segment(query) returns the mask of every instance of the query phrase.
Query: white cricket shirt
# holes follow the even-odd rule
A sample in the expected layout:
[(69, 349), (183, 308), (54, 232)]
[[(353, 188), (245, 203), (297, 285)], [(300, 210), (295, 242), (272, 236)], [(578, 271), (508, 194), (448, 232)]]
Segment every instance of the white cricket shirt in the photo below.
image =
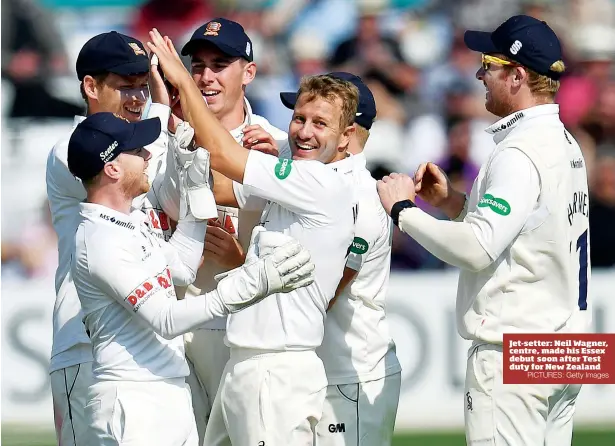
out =
[(577, 143), (559, 120), (559, 105), (547, 104), (520, 111), (497, 122), (486, 130), (493, 134), (497, 147), (482, 167), (472, 189), (464, 222), (470, 223), (479, 242), (494, 262), (480, 272), (460, 271), (457, 301), (457, 317), (459, 333), (463, 338), (491, 343), (502, 343), (504, 333), (585, 331), (591, 315), (591, 301), (586, 298), (590, 273), (587, 177), (583, 155)]
[(394, 342), (390, 335), (385, 312), (385, 302), (390, 272), (391, 250), (393, 222), (382, 207), (376, 188), (376, 181), (366, 168), (366, 156), (362, 153), (354, 156), (357, 171), (358, 213), (354, 238), (346, 266), (358, 272), (355, 278), (338, 297), (326, 316), (324, 337), (321, 345), (316, 351), (323, 361), (329, 385), (347, 384), (380, 379), (402, 370), (396, 355)]
[(189, 370), (185, 360), (182, 333), (204, 321), (207, 308), (204, 298), (201, 306), (194, 305), (188, 308), (187, 302), (177, 303), (173, 284), (183, 280), (186, 284), (193, 279), (202, 251), (206, 224), (202, 223), (192, 236), (184, 237), (182, 244), (195, 244), (198, 248), (191, 256), (188, 262), (184, 263), (180, 253), (150, 230), (150, 222), (142, 211), (137, 210), (127, 215), (98, 204), (82, 203), (80, 207), (82, 220), (77, 229), (75, 237), (75, 249), (71, 264), (71, 271), (84, 317), (84, 324), (92, 342), (93, 359), (92, 372), (95, 380), (149, 381), (187, 376)]
[[(84, 330), (80, 305), (70, 272), (70, 260), (74, 244), (74, 235), (80, 220), (79, 205), (86, 197), (86, 192), (80, 181), (69, 172), (67, 161), (68, 144), (73, 131), (79, 123), (86, 119), (82, 116), (75, 116), (72, 131), (57, 142), (49, 153), (46, 168), (46, 185), (53, 226), (58, 238), (58, 251), (59, 259), (55, 277), (56, 298), (53, 313), (53, 340), (49, 372), (92, 360), (90, 341)], [(148, 167), (148, 176), (152, 184), (160, 168), (165, 164), (167, 135), (166, 128), (170, 113), (170, 108), (161, 104), (151, 104), (147, 117), (159, 117), (163, 125), (161, 135), (156, 141), (146, 148), (153, 154)], [(135, 200), (135, 205), (139, 206), (146, 201), (144, 195)], [(148, 195), (154, 194), (153, 189)], [(150, 200), (155, 203), (155, 197)]]
[(349, 157), (338, 162), (327, 164), (316, 161), (281, 159), (255, 151), (250, 151), (244, 175), (243, 188), (235, 188), (243, 190), (246, 196), (237, 199), (239, 203), (246, 202), (247, 197), (254, 196), (269, 200), (261, 216), (261, 223), (267, 229), (281, 232), (294, 238), (309, 250), (315, 269), (315, 280), (313, 284), (288, 293), (280, 293), (272, 295), (255, 305), (228, 316), (226, 343), (231, 347), (284, 351), (314, 349), (321, 344), (324, 332), (324, 320), (329, 301), (333, 298), (342, 273), (353, 237), (356, 211), (354, 193), (354, 157)]
[[(245, 252), (248, 248), (253, 228), (258, 224), (262, 210), (246, 209), (240, 209), (228, 206), (217, 206), (219, 219), (226, 231), (237, 238)], [(176, 290), (178, 298), (191, 297), (197, 296), (216, 288), (217, 284), (214, 278), (217, 274), (227, 271), (227, 268), (212, 261), (205, 261), (199, 270), (195, 282), (187, 287), (178, 287)], [(271, 134), (279, 146), (287, 142), (287, 134), (269, 123), (264, 117), (254, 114), (248, 101), (244, 99), (245, 120), (239, 127), (230, 131), (235, 140), (241, 144), (244, 128), (249, 125), (259, 125), (266, 131)], [(212, 321), (204, 325), (205, 328), (222, 330), (226, 329), (227, 318), (223, 317)]]

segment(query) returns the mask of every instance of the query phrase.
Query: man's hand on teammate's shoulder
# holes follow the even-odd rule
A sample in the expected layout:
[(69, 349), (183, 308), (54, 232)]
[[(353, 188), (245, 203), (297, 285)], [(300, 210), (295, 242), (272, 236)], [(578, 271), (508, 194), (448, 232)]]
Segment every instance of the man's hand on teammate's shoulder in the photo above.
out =
[(246, 255), (238, 240), (232, 235), (225, 230), (217, 219), (209, 219), (205, 240), (205, 245), (204, 256), (205, 260), (212, 260), (218, 264), (230, 269), (238, 267), (244, 263)]
[(276, 142), (272, 135), (259, 125), (258, 124), (246, 126), (243, 130), (242, 144), (245, 148), (258, 151), (276, 156), (279, 156), (279, 150)]
[(413, 181), (407, 174), (392, 173), (388, 176), (386, 176), (377, 182), (377, 190), (382, 204), (386, 212), (390, 215), (391, 209), (395, 203), (406, 200), (410, 200), (414, 202), (415, 198), (415, 186)]

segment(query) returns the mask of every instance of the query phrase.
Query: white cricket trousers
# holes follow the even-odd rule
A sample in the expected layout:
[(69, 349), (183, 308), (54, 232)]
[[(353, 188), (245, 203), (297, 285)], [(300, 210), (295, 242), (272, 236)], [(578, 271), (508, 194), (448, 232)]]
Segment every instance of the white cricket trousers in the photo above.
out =
[(50, 376), (56, 434), (58, 446), (87, 446), (85, 438), (88, 425), (86, 421), (84, 408), (87, 400), (87, 391), (92, 379), (92, 362), (87, 362), (53, 371)]
[(313, 446), (315, 442), (315, 428), (321, 416), (325, 397), (327, 382), (323, 363), (314, 351), (297, 351), (269, 352), (261, 350), (231, 349), (230, 359), (224, 371), (221, 386), (216, 397), (205, 435), (205, 446), (231, 445), (236, 446)]
[(401, 373), (396, 373), (381, 379), (358, 383), (328, 386), (322, 417), (317, 426), (317, 446), (389, 446), (392, 441), (401, 386)]
[(198, 436), (192, 408), (190, 391), (183, 377), (165, 380), (144, 382), (128, 381), (99, 381), (90, 386), (88, 393), (88, 401), (85, 407), (86, 420), (89, 426), (87, 446), (198, 446)]
[(191, 391), (193, 408), (199, 437), (199, 443), (202, 445), (206, 428), (212, 408), (220, 383), (223, 371), (230, 356), (230, 348), (223, 343), (227, 330), (199, 329), (184, 335), (185, 353), (190, 369), (190, 374), (186, 379)]
[(501, 345), (485, 344), (475, 344), (470, 349), (468, 357), (464, 397), (466, 441), (468, 446), (566, 446), (571, 444), (575, 402), (582, 385), (551, 384), (503, 384), (503, 354)]

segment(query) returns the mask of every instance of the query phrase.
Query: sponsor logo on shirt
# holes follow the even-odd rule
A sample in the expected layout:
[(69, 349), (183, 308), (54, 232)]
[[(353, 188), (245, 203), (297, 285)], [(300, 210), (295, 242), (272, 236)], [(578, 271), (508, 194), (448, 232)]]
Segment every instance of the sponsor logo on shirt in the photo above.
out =
[(583, 168), (584, 165), (583, 160), (582, 158), (578, 158), (580, 159), (572, 160), (570, 162), (571, 168), (575, 169), (578, 168)]
[(525, 116), (523, 112), (518, 112), (508, 121), (500, 126), (491, 130), (492, 133), (496, 133), (502, 131), (503, 131), (509, 128), (518, 121)]
[(99, 216), (103, 219), (107, 221), (111, 222), (119, 226), (124, 228), (133, 230), (135, 227), (132, 223), (125, 221), (123, 221), (114, 217), (109, 216), (105, 214), (101, 213)]
[(492, 196), (491, 194), (485, 194), (484, 198), (481, 198), (478, 204), (478, 207), (488, 207), (496, 213), (503, 216), (509, 215), (511, 211), (511, 208), (509, 204), (506, 200)]
[(159, 239), (167, 241), (171, 238), (172, 233), (169, 218), (163, 210), (153, 207), (155, 208), (144, 208), (142, 209), (146, 214), (148, 218), (145, 222), (151, 233)]
[(167, 267), (164, 271), (151, 278), (147, 279), (134, 289), (125, 300), (133, 307), (133, 311), (137, 312), (142, 305), (156, 292), (161, 289), (167, 289), (172, 286), (172, 282), (170, 270)]
[(369, 247), (367, 241), (362, 238), (356, 236), (353, 240), (350, 251), (353, 253), (358, 254), (365, 254), (368, 250)]
[(292, 169), (292, 160), (288, 159), (281, 159), (276, 165), (274, 169), (275, 174), (278, 179), (282, 180), (288, 177)]

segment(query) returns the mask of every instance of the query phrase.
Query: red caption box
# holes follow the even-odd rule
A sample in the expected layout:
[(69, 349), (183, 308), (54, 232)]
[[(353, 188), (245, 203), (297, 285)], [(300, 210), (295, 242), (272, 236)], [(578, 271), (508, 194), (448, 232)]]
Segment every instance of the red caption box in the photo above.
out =
[(503, 384), (615, 384), (615, 334), (504, 334), (503, 353)]

